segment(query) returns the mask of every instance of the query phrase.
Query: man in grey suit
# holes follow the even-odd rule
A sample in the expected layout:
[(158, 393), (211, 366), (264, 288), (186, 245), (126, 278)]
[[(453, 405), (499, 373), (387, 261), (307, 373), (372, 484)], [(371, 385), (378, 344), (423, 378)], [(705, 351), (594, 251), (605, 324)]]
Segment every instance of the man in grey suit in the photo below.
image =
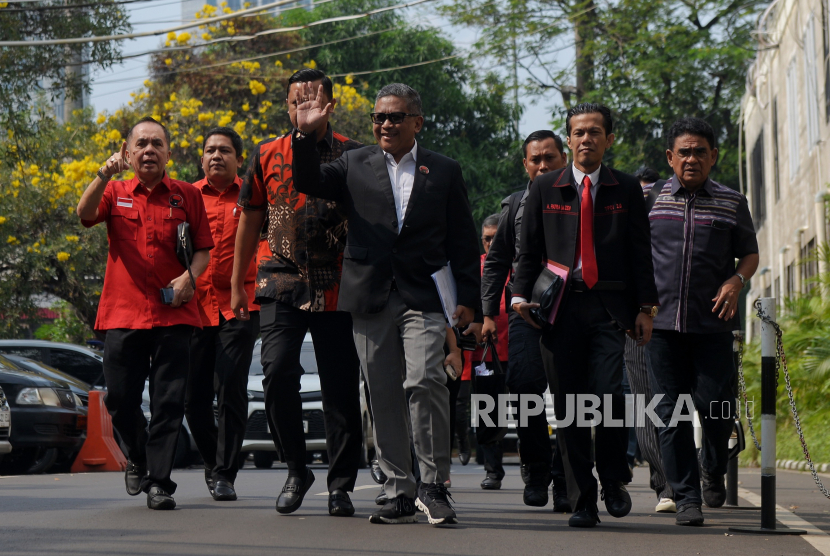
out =
[[(407, 523), (416, 521), (415, 506), (426, 514), (431, 524), (458, 523), (444, 484), (450, 475), (449, 396), (443, 364), (446, 319), (431, 275), (449, 263), (457, 285), (458, 303), (453, 315), (461, 329), (471, 322), (479, 302), (480, 282), (476, 232), (459, 163), (419, 146), (414, 138), (424, 123), (419, 92), (403, 84), (390, 84), (379, 91), (371, 121), (378, 145), (347, 152), (331, 164), (319, 165), (313, 137), (306, 136), (331, 109), (320, 92), (307, 83), (303, 103), (298, 106), (293, 165), (294, 186), (297, 191), (337, 202), (348, 211), (348, 234), (345, 248), (338, 310), (351, 312), (355, 341), (370, 394), (379, 462), (387, 478), (385, 489), (390, 502), (370, 517), (372, 523)], [(411, 434), (423, 482), (416, 490), (409, 445)]]

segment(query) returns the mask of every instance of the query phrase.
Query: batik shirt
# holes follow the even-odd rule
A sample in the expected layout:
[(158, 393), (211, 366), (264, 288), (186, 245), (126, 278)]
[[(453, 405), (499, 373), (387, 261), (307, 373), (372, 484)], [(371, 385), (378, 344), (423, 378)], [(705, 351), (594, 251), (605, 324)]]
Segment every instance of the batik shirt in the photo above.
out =
[[(256, 293), (257, 300), (271, 299), (308, 311), (334, 311), (337, 307), (342, 262), (347, 232), (346, 212), (334, 202), (316, 198), (298, 192), (293, 188), (291, 133), (264, 141), (257, 146), (241, 189), (238, 205), (246, 210), (267, 210), (267, 230), (264, 235), (267, 245), (259, 248)], [(322, 163), (332, 162), (344, 152), (364, 146), (336, 133), (329, 127), (323, 139), (316, 144)]]

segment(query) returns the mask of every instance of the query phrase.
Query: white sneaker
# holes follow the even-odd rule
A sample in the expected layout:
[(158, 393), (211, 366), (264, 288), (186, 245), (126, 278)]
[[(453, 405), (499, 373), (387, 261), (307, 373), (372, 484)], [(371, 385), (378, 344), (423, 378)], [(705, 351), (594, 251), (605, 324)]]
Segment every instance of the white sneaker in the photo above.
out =
[(670, 498), (661, 498), (655, 508), (655, 512), (672, 513), (676, 513), (677, 509), (676, 506), (675, 501)]

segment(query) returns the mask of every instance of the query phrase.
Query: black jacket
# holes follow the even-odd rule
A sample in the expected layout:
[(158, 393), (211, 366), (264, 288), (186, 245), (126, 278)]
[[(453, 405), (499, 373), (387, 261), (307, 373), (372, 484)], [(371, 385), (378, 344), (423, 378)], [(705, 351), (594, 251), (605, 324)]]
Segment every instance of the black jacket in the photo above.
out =
[(428, 312), (443, 312), (431, 275), (449, 262), (457, 284), (459, 304), (476, 309), (480, 307), (480, 262), (477, 236), (460, 167), (458, 162), (418, 146), (415, 178), (402, 229), (399, 234), (392, 188), (382, 150), (377, 145), (349, 151), (332, 163), (319, 165), (314, 136), (293, 140), (294, 157), (293, 168), (295, 190), (314, 196), (341, 202), (348, 214), (348, 228), (338, 306), (340, 310), (359, 313), (375, 313), (381, 311), (387, 303), (393, 279), (407, 307), (413, 310)]
[(523, 198), (529, 190), (525, 189), (516, 192), (505, 198), (502, 202), (502, 208), (496, 233), (492, 240), (488, 253), (483, 265), (481, 294), (483, 314), (489, 316), (495, 316), (500, 314), (502, 293), (505, 289), (505, 282), (510, 273), (510, 279), (506, 288), (505, 301), (509, 306), (516, 265), (516, 260), (519, 250), (520, 231), (517, 227), (517, 222), (523, 214)]
[[(631, 329), (641, 305), (659, 305), (652, 264), (650, 229), (641, 186), (633, 176), (608, 168), (602, 165), (599, 178), (600, 186), (594, 202), (594, 239), (599, 281), (595, 287), (612, 317), (625, 329)], [(552, 260), (573, 269), (579, 220), (579, 199), (572, 172), (572, 165), (568, 165), (563, 169), (541, 175), (533, 183), (525, 206), (522, 226), (521, 245), (514, 284), (513, 294), (530, 299), (533, 287), (545, 260)]]

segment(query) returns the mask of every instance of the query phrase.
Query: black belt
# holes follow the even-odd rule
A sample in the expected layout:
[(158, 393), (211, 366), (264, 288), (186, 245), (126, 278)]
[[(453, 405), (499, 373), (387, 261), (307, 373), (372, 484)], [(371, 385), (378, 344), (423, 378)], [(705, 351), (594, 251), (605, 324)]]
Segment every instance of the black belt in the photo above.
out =
[(622, 291), (626, 289), (626, 286), (624, 282), (612, 281), (598, 281), (593, 288), (589, 288), (583, 280), (573, 280), (571, 286), (571, 291), (579, 293), (583, 293), (599, 291)]

